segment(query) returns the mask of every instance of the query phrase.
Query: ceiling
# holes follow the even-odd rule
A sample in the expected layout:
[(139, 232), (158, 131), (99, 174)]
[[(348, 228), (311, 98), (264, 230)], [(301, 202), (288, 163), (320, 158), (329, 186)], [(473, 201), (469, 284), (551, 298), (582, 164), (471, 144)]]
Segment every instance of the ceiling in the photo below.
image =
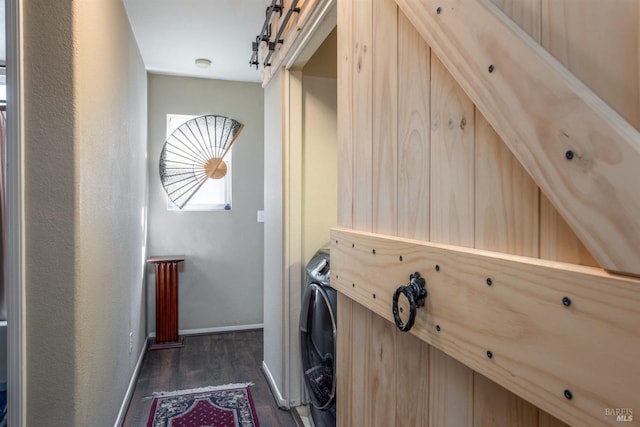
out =
[[(271, 0), (123, 0), (139, 48), (147, 70), (151, 72), (176, 75), (228, 80), (258, 82), (262, 81), (262, 69), (257, 70), (249, 65), (251, 54), (251, 44), (261, 30), (265, 17), (266, 8), (271, 4)], [(207, 58), (213, 62), (210, 68), (198, 68), (195, 64), (196, 58)]]

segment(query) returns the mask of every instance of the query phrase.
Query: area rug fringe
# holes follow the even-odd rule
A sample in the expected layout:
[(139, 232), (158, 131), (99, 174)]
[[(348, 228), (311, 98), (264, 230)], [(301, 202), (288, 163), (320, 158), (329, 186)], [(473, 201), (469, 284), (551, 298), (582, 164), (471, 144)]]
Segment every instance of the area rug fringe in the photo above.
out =
[(221, 390), (227, 389), (244, 388), (249, 387), (255, 385), (252, 383), (232, 383), (230, 384), (214, 386), (208, 386), (197, 388), (182, 390), (173, 391), (167, 392), (154, 392), (148, 399), (159, 397), (174, 396), (188, 394), (205, 392)]

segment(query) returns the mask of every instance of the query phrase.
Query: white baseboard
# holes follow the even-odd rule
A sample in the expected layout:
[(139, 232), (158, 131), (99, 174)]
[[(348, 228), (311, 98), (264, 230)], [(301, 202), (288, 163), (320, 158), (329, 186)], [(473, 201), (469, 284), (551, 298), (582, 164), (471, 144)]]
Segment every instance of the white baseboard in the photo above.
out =
[(273, 377), (270, 372), (268, 367), (264, 361), (262, 363), (262, 370), (265, 377), (278, 407), (281, 409), (289, 409), (286, 401), (281, 394), (277, 386)]
[(315, 425), (312, 420), (308, 406), (304, 405), (300, 405), (293, 408), (297, 413), (299, 418), (303, 425), (303, 426), (300, 427), (315, 427)]
[(119, 412), (113, 427), (120, 427), (123, 425), (124, 421), (131, 399), (132, 399), (135, 387), (140, 371), (143, 360), (149, 343), (150, 337), (147, 337), (141, 351), (134, 369)]
[[(259, 329), (265, 328), (263, 323), (260, 324), (256, 324), (240, 325), (217, 327), (196, 329), (191, 329), (179, 330), (179, 335), (190, 335), (203, 334), (223, 332), (228, 332), (248, 330)], [(148, 337), (156, 337), (156, 332), (151, 332)]]

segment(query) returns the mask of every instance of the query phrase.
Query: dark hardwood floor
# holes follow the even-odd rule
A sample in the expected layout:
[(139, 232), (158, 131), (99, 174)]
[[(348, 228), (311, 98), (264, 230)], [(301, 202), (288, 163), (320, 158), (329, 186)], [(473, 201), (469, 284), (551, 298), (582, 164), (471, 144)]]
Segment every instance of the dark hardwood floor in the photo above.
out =
[(146, 427), (152, 400), (150, 397), (153, 392), (178, 390), (235, 383), (251, 382), (255, 384), (250, 388), (261, 427), (296, 427), (296, 422), (290, 412), (278, 409), (261, 369), (263, 350), (263, 335), (262, 330), (247, 331), (185, 336), (184, 348), (147, 351), (143, 361), (132, 399), (124, 423), (124, 427)]

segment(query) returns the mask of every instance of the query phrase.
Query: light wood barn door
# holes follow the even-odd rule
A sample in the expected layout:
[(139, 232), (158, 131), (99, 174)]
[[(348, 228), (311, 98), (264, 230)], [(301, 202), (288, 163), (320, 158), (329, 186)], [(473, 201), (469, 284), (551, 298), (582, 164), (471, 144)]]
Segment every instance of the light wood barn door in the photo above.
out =
[[(338, 425), (344, 427), (369, 426), (494, 427), (558, 427), (566, 425), (616, 425), (617, 419), (606, 414), (606, 406), (626, 408), (640, 402), (633, 394), (634, 380), (640, 380), (640, 365), (612, 349), (605, 354), (617, 357), (629, 370), (630, 377), (619, 383), (627, 392), (585, 397), (580, 384), (567, 385), (564, 377), (552, 376), (543, 385), (507, 378), (498, 355), (488, 362), (485, 350), (468, 353), (462, 341), (481, 342), (472, 324), (460, 342), (446, 338), (446, 326), (418, 309), (417, 332), (401, 333), (392, 321), (389, 290), (407, 282), (378, 284), (370, 272), (353, 270), (359, 258), (376, 261), (376, 254), (365, 256), (359, 246), (367, 242), (382, 242), (391, 250), (425, 244), (437, 254), (450, 248), (475, 256), (496, 257), (514, 267), (531, 265), (534, 272), (551, 271), (561, 278), (563, 269), (611, 287), (613, 295), (604, 305), (619, 336), (610, 343), (628, 342), (628, 352), (640, 351), (640, 338), (630, 325), (640, 318), (633, 304), (640, 301), (640, 282), (635, 278), (605, 273), (491, 125), (416, 29), (394, 0), (338, 0), (338, 228), (332, 236), (332, 276), (338, 290)], [(640, 14), (636, 2), (616, 0), (610, 10), (597, 0), (493, 0), (494, 4), (568, 67), (634, 126), (640, 125), (639, 53), (638, 24)], [(559, 305), (547, 308), (561, 319), (571, 310), (580, 315), (581, 306), (563, 306), (563, 283), (540, 290), (545, 311), (547, 291)], [(542, 371), (563, 371), (540, 354)], [(592, 65), (602, 57), (609, 59), (603, 70)], [(595, 308), (596, 326), (600, 317), (610, 319)], [(526, 334), (514, 333), (515, 339), (526, 341)], [(512, 331), (528, 330), (516, 322)], [(457, 295), (463, 302), (470, 298), (470, 293)], [(603, 40), (595, 38), (599, 31), (608, 34)], [(496, 329), (508, 334), (510, 324)], [(429, 264), (429, 275), (435, 275), (435, 265)], [(610, 51), (611, 45), (628, 47)], [(358, 255), (348, 256), (351, 246)], [(544, 260), (563, 261), (561, 266)], [(526, 304), (536, 304), (524, 296)]]

